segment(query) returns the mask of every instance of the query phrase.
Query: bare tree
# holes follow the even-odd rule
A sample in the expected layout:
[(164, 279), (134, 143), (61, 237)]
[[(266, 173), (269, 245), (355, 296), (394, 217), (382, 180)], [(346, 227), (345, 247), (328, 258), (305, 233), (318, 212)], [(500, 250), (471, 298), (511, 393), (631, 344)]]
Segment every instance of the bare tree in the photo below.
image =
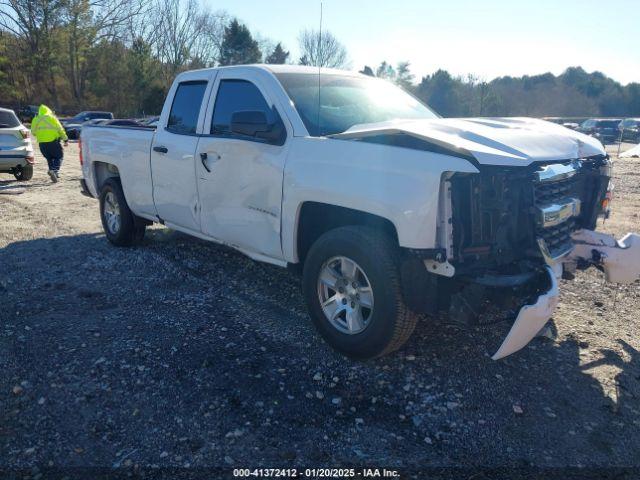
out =
[(195, 61), (197, 66), (207, 66), (212, 65), (217, 61), (224, 32), (224, 28), (228, 19), (224, 12), (219, 12), (212, 14), (207, 10), (203, 10), (197, 0), (158, 0), (158, 5), (153, 23), (156, 27), (154, 45), (158, 58), (165, 64), (166, 81), (170, 81), (176, 73), (186, 66)]
[(149, 2), (148, 0), (66, 0), (62, 9), (66, 43), (66, 68), (71, 87), (72, 94), (77, 104), (83, 104), (87, 74), (90, 67), (88, 60), (89, 51), (104, 40), (123, 39), (126, 35), (126, 28), (130, 20), (144, 11)]
[(299, 63), (303, 65), (307, 65), (331, 68), (344, 68), (348, 65), (346, 49), (331, 32), (327, 31), (303, 30), (299, 37), (299, 44), (301, 55)]
[(192, 64), (197, 58), (201, 63), (201, 67), (208, 67), (213, 66), (219, 61), (222, 43), (224, 36), (225, 27), (228, 23), (229, 19), (229, 15), (223, 11), (210, 12), (206, 10), (202, 12), (201, 25), (201, 30), (194, 44), (191, 52)]
[(260, 60), (264, 63), (268, 63), (266, 59), (271, 51), (272, 53), (276, 46), (276, 44), (271, 38), (264, 36), (258, 32), (252, 34), (253, 38), (257, 43), (259, 49), (262, 53), (264, 57)]

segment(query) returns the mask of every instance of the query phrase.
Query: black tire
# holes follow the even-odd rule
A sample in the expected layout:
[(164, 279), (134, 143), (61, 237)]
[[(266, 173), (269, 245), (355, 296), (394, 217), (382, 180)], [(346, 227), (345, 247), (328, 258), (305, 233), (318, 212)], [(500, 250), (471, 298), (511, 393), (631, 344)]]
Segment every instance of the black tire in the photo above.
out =
[[(128, 205), (119, 180), (115, 178), (111, 178), (105, 181), (100, 193), (100, 214), (102, 223), (107, 239), (113, 244), (120, 247), (126, 247), (135, 245), (141, 242), (144, 236), (146, 226), (144, 222), (133, 214)], [(106, 217), (105, 208), (106, 199), (109, 194), (113, 194), (108, 198), (112, 201), (115, 197), (120, 214), (120, 219), (118, 228), (110, 228)]]
[[(349, 226), (335, 229), (324, 234), (313, 244), (305, 260), (303, 275), (303, 291), (313, 323), (330, 346), (347, 356), (358, 359), (369, 359), (383, 356), (400, 348), (412, 334), (417, 321), (417, 315), (406, 306), (402, 295), (399, 268), (399, 253), (397, 245), (389, 236), (367, 227)], [(374, 305), (368, 325), (359, 333), (343, 333), (331, 324), (322, 310), (318, 293), (318, 279), (323, 266), (330, 258), (344, 256), (356, 262), (365, 274), (373, 291)]]
[(16, 167), (13, 171), (14, 177), (19, 181), (27, 181), (32, 179), (33, 175), (33, 165), (29, 165), (20, 166)]

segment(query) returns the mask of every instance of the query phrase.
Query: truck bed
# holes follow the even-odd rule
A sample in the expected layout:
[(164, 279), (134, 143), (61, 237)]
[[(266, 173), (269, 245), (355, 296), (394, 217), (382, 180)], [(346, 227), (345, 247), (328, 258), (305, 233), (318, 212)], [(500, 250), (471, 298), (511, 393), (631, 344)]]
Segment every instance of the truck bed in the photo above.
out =
[(99, 195), (96, 185), (100, 185), (104, 176), (112, 176), (107, 168), (107, 164), (114, 166), (118, 169), (123, 188), (131, 208), (141, 213), (152, 217), (156, 215), (153, 198), (150, 157), (151, 147), (156, 127), (104, 126), (90, 126), (83, 129), (81, 138), (83, 159), (83, 173), (89, 191), (96, 199)]

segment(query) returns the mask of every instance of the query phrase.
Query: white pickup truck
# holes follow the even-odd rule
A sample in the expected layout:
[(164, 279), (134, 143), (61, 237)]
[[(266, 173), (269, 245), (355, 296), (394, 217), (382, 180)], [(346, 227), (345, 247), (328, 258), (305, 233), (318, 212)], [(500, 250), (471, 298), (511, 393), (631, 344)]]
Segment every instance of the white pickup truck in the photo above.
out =
[(551, 318), (559, 297), (557, 278), (571, 278), (576, 271), (595, 264), (611, 282), (635, 282), (640, 276), (640, 236), (631, 233), (621, 240), (592, 231), (599, 216), (608, 210), (611, 164), (601, 144), (595, 139), (554, 124), (527, 118), (444, 119), (402, 90), (385, 81), (347, 72), (302, 67), (253, 65), (199, 70), (179, 74), (169, 92), (157, 128), (91, 127), (83, 130), (81, 143), (85, 193), (100, 199), (100, 212), (106, 236), (114, 245), (125, 246), (141, 241), (146, 226), (156, 221), (178, 231), (230, 246), (259, 261), (301, 268), (304, 294), (312, 320), (323, 337), (337, 350), (355, 358), (374, 358), (399, 348), (410, 336), (418, 320), (443, 311), (460, 323), (475, 323), (487, 310), (516, 321), (493, 358), (499, 359), (524, 347)]

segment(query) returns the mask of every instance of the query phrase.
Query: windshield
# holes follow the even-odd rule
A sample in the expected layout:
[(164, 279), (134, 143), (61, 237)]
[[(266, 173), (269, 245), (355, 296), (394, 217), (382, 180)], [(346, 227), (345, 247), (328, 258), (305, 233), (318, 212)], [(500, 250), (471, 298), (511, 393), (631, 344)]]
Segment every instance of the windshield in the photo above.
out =
[(332, 74), (322, 74), (320, 82), (320, 103), (318, 100), (319, 86), (317, 74), (280, 73), (276, 76), (292, 101), (311, 136), (329, 135), (343, 132), (355, 125), (401, 119), (430, 119), (439, 118), (436, 114), (416, 99), (398, 87), (384, 80)]
[(10, 111), (0, 111), (0, 128), (11, 128), (16, 127), (20, 125), (20, 123), (14, 112)]

